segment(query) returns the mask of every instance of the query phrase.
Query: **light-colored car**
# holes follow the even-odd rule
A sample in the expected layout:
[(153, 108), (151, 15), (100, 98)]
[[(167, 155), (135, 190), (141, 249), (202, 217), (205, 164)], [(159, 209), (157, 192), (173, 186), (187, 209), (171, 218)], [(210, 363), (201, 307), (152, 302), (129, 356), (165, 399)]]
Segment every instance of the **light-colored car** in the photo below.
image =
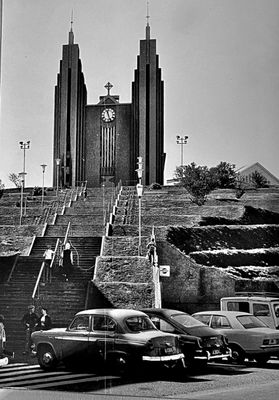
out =
[(180, 362), (185, 358), (180, 349), (180, 343), (177, 335), (167, 334), (158, 330), (151, 321), (147, 315), (139, 311), (127, 309), (93, 309), (82, 311), (76, 314), (73, 320), (67, 328), (58, 328), (45, 331), (37, 331), (32, 334), (32, 339), (39, 364), (43, 370), (53, 370), (61, 360), (67, 366), (84, 366), (86, 362), (99, 368), (103, 365), (113, 366), (119, 373), (124, 373), (133, 365), (139, 369), (139, 363), (146, 363), (167, 366)]
[(193, 314), (195, 318), (213, 328), (218, 330), (223, 333), (227, 337), (232, 353), (232, 362), (243, 363), (246, 358), (251, 359), (255, 359), (259, 364), (263, 365), (269, 360), (271, 356), (275, 356), (279, 355), (279, 331), (269, 328), (267, 325), (252, 314), (243, 312), (229, 311), (206, 311)]
[(279, 329), (279, 300), (278, 293), (254, 292), (239, 292), (236, 296), (226, 297), (220, 299), (220, 309), (228, 311), (241, 311), (251, 313), (257, 317), (265, 323), (268, 327), (275, 329)]

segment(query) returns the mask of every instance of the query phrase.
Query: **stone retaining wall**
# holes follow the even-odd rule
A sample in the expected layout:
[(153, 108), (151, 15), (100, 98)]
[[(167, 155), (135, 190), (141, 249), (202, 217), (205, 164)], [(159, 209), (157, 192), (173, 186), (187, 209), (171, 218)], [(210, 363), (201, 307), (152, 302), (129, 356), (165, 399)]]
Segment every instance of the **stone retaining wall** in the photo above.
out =
[[(135, 309), (143, 307), (152, 307), (154, 304), (154, 289), (152, 271), (150, 264), (145, 257), (98, 257), (96, 261), (95, 274), (93, 282), (95, 286), (104, 298), (104, 303), (109, 303), (111, 306), (121, 308), (131, 308)], [(92, 299), (88, 301), (92, 305)]]

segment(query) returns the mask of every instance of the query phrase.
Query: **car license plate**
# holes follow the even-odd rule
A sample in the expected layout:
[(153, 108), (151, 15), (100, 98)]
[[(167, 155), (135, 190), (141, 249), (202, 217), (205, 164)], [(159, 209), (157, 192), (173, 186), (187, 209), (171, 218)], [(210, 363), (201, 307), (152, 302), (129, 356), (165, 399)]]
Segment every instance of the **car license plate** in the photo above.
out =
[(174, 353), (174, 350), (176, 350), (172, 347), (168, 348), (166, 348), (165, 351), (166, 354), (170, 354)]
[(217, 355), (221, 354), (220, 350), (213, 350), (212, 353), (212, 355)]

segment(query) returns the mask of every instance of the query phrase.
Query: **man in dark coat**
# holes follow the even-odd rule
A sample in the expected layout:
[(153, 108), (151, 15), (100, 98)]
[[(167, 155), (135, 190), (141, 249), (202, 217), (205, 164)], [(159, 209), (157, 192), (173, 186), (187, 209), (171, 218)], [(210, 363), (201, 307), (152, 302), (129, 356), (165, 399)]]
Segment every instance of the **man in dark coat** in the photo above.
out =
[(25, 349), (22, 354), (28, 354), (31, 350), (31, 334), (35, 331), (39, 321), (39, 319), (36, 313), (35, 312), (35, 307), (34, 305), (30, 305), (29, 307), (28, 305), (28, 311), (23, 317), (21, 321), (24, 326), (26, 335), (25, 338)]

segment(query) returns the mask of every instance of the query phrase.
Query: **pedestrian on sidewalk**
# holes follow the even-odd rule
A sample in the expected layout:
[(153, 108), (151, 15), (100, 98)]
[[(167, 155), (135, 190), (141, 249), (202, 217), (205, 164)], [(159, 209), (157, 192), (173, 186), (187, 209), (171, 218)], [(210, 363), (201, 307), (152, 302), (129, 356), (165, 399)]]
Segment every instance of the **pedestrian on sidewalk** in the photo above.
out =
[(37, 326), (37, 330), (47, 330), (51, 329), (52, 326), (52, 322), (50, 317), (48, 314), (47, 308), (46, 307), (42, 307), (41, 310), (41, 315), (39, 318), (38, 324)]
[(45, 283), (50, 282), (51, 278), (51, 274), (50, 267), (54, 253), (54, 251), (52, 250), (50, 245), (48, 245), (43, 255), (44, 259), (44, 281)]
[(28, 354), (31, 350), (31, 334), (35, 331), (37, 326), (38, 326), (39, 320), (38, 316), (35, 312), (35, 306), (33, 305), (29, 305), (28, 308), (28, 312), (24, 314), (21, 321), (24, 327), (25, 331), (25, 350), (24, 348), (23, 354)]

